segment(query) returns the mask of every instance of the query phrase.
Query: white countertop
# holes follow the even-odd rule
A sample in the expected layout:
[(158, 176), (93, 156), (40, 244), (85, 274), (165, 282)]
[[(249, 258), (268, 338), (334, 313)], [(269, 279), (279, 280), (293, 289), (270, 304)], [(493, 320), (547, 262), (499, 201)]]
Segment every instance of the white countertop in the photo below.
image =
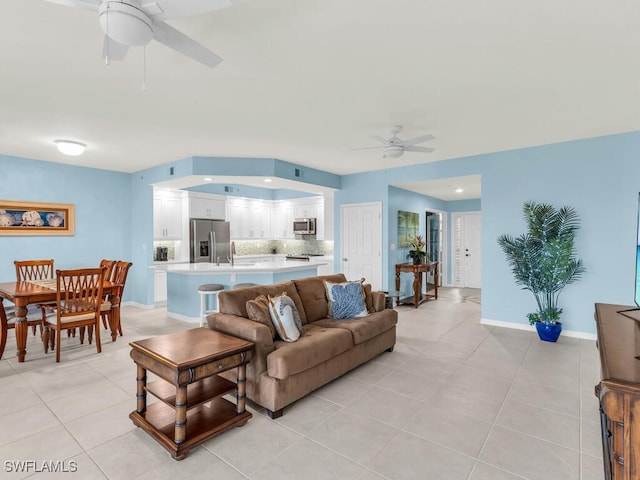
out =
[(156, 270), (189, 275), (194, 274), (205, 274), (252, 273), (269, 273), (302, 270), (314, 268), (327, 262), (316, 262), (289, 260), (277, 258), (271, 261), (261, 261), (251, 262), (244, 258), (233, 266), (229, 264), (221, 263), (219, 266), (214, 263), (171, 263), (155, 264), (149, 267)]

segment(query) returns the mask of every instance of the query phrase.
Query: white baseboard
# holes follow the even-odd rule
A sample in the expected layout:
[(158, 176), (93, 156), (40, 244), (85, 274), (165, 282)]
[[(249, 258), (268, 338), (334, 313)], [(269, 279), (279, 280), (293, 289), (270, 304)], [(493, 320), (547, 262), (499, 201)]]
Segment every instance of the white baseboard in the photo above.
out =
[[(482, 318), (480, 322), (483, 325), (494, 326), (535, 332), (536, 330), (535, 326), (521, 323), (516, 323), (500, 321)], [(568, 330), (562, 329), (562, 335), (565, 336), (575, 338), (595, 341), (597, 338), (596, 334), (584, 332)]]
[(156, 307), (153, 305), (142, 304), (137, 302), (132, 301), (122, 302), (123, 307), (124, 306), (133, 306), (142, 309), (152, 309)]
[(199, 324), (200, 322), (200, 318), (198, 317), (188, 317), (184, 315), (179, 314), (170, 312), (167, 312), (167, 316), (174, 319), (187, 323)]

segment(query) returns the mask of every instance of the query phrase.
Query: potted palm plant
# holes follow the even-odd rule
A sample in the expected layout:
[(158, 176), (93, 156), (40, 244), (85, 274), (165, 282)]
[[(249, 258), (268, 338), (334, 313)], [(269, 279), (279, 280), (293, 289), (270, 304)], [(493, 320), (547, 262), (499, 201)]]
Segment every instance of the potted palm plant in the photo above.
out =
[(412, 259), (414, 264), (421, 264), (427, 262), (428, 255), (426, 251), (424, 251), (426, 244), (422, 236), (417, 234), (409, 243), (411, 247), (411, 249), (408, 254), (408, 257)]
[(579, 228), (579, 219), (575, 209), (566, 206), (557, 211), (552, 205), (542, 203), (526, 202), (523, 206), (524, 217), (527, 223), (528, 232), (516, 237), (504, 234), (498, 238), (498, 243), (505, 254), (517, 284), (532, 292), (537, 304), (537, 311), (527, 315), (530, 324), (535, 325), (541, 340), (555, 342), (560, 334), (563, 325), (558, 321), (563, 310), (558, 306), (558, 297), (565, 286), (579, 279), (585, 270), (581, 260), (577, 258), (574, 242), (576, 232)]

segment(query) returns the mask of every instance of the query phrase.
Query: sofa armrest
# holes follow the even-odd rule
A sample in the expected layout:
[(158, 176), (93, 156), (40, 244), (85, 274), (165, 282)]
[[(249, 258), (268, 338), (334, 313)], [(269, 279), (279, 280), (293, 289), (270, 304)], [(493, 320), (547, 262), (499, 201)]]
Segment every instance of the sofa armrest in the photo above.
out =
[(213, 313), (207, 317), (208, 327), (214, 330), (253, 342), (255, 345), (255, 351), (249, 366), (257, 374), (266, 371), (267, 366), (265, 357), (275, 349), (271, 332), (267, 326), (244, 317), (223, 313)]
[(377, 312), (381, 311), (385, 309), (385, 297), (387, 295), (383, 292), (377, 291), (373, 291), (372, 293), (373, 307), (375, 312)]

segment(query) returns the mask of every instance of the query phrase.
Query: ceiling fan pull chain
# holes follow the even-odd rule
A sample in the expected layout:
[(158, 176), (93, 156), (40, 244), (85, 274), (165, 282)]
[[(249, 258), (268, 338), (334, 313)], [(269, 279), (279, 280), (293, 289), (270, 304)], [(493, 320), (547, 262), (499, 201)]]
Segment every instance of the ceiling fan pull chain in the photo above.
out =
[(111, 5), (107, 4), (106, 25), (106, 39), (105, 37), (106, 44), (106, 48), (105, 63), (108, 67), (110, 64), (110, 43), (111, 43), (109, 35), (109, 10), (110, 6)]
[(145, 92), (146, 92), (146, 46), (144, 46), (143, 49), (143, 78), (142, 91)]

